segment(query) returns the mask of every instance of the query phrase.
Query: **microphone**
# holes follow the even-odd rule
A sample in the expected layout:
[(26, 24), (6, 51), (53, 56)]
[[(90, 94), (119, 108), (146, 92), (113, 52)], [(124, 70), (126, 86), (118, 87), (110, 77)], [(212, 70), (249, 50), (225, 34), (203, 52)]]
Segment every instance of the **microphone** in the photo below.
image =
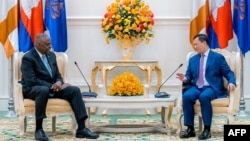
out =
[(164, 92), (160, 92), (160, 90), (163, 85), (163, 84), (167, 82), (168, 79), (169, 81), (169, 78), (173, 76), (173, 75), (179, 68), (183, 66), (183, 64), (180, 64), (176, 70), (162, 83), (159, 88), (157, 93), (155, 95), (156, 98), (169, 98), (170, 96), (168, 93)]
[(94, 92), (92, 92), (89, 84), (82, 72), (79, 67), (77, 63), (75, 62), (74, 62), (80, 73), (84, 79), (88, 86), (89, 90), (89, 92), (83, 92), (81, 93), (83, 97), (97, 97), (97, 94)]

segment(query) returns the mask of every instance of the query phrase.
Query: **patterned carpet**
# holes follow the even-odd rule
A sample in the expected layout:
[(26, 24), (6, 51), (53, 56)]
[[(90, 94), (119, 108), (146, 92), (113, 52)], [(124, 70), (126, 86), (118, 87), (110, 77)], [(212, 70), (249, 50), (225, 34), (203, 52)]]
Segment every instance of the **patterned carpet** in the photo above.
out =
[[(28, 117), (28, 126), (26, 134), (22, 137), (19, 137), (18, 121), (18, 117), (10, 118), (5, 116), (6, 112), (0, 112), (0, 141), (30, 141), (34, 140), (34, 117)], [(169, 141), (182, 140), (179, 138), (179, 134), (173, 133), (170, 135), (164, 134), (157, 132), (153, 133), (139, 133), (135, 134), (125, 133), (121, 133), (117, 134), (113, 133), (100, 133), (100, 137), (95, 141)], [(91, 121), (90, 119), (91, 124), (135, 124), (145, 122), (143, 123), (157, 124), (161, 123), (160, 115), (157, 114), (148, 116), (144, 115), (109, 115), (105, 116), (99, 115), (91, 115)], [(57, 117), (57, 122), (56, 133), (51, 133), (51, 119), (46, 119), (44, 123), (44, 129), (51, 141), (88, 141), (88, 139), (77, 139), (72, 136), (70, 121), (71, 123), (71, 119), (66, 115)], [(223, 141), (223, 125), (226, 124), (226, 118), (222, 116), (214, 116), (213, 120), (213, 124), (211, 129), (212, 131), (212, 137), (208, 140), (215, 141)], [(250, 124), (250, 116), (245, 117), (235, 117), (234, 124)], [(174, 114), (172, 117), (172, 121), (175, 131), (176, 129), (176, 119)], [(192, 141), (199, 140), (195, 137), (187, 139), (185, 140)], [(198, 131), (196, 135), (199, 135)], [(195, 129), (198, 130), (198, 127)], [(195, 120), (198, 121), (198, 119)]]

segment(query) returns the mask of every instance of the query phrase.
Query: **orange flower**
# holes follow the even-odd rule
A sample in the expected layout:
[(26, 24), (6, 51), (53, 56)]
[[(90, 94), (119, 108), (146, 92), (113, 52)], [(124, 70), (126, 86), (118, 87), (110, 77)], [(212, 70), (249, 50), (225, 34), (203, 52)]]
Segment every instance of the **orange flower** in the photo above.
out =
[(144, 92), (144, 88), (140, 81), (138, 77), (136, 77), (133, 73), (129, 72), (125, 72), (120, 75), (115, 77), (112, 81), (111, 86), (109, 90), (109, 94), (112, 95), (125, 96), (129, 96), (142, 95)]

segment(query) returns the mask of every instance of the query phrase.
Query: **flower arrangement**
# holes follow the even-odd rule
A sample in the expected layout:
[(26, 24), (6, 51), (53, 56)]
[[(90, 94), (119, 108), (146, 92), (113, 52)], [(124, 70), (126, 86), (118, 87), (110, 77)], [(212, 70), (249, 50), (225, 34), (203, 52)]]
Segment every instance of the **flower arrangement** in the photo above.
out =
[(112, 81), (111, 86), (109, 90), (109, 94), (115, 96), (115, 95), (122, 96), (128, 96), (143, 95), (144, 91), (144, 88), (140, 81), (138, 77), (137, 77), (132, 73), (127, 71), (127, 72), (122, 73), (122, 74), (115, 77)]
[(102, 20), (102, 30), (105, 34), (105, 39), (107, 44), (109, 44), (111, 39), (115, 39), (118, 40), (118, 46), (122, 48), (123, 46), (128, 47), (126, 46), (133, 47), (138, 45), (142, 42), (145, 41), (146, 45), (150, 42), (150, 38), (155, 36), (154, 35), (152, 29), (152, 28), (154, 24), (154, 15), (147, 4), (146, 4), (141, 0), (115, 0), (112, 4), (107, 7), (107, 11), (104, 16)]

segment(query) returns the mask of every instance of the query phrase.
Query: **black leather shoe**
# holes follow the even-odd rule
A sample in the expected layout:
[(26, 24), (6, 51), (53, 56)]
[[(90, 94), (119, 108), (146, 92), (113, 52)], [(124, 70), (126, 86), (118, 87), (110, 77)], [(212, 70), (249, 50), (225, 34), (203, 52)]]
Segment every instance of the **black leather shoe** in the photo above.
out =
[(76, 137), (77, 138), (82, 138), (95, 139), (99, 137), (99, 134), (91, 132), (88, 128), (85, 128), (81, 130), (77, 130)]
[(210, 131), (205, 129), (202, 133), (203, 134), (199, 135), (198, 139), (201, 140), (207, 140), (205, 139), (211, 138), (211, 135)]
[(44, 131), (42, 130), (44, 129), (40, 129), (36, 131), (35, 134), (35, 139), (39, 141), (48, 141), (49, 140)]
[(195, 137), (196, 135), (194, 130), (189, 128), (185, 131), (185, 132), (180, 135), (180, 138), (184, 138)]

